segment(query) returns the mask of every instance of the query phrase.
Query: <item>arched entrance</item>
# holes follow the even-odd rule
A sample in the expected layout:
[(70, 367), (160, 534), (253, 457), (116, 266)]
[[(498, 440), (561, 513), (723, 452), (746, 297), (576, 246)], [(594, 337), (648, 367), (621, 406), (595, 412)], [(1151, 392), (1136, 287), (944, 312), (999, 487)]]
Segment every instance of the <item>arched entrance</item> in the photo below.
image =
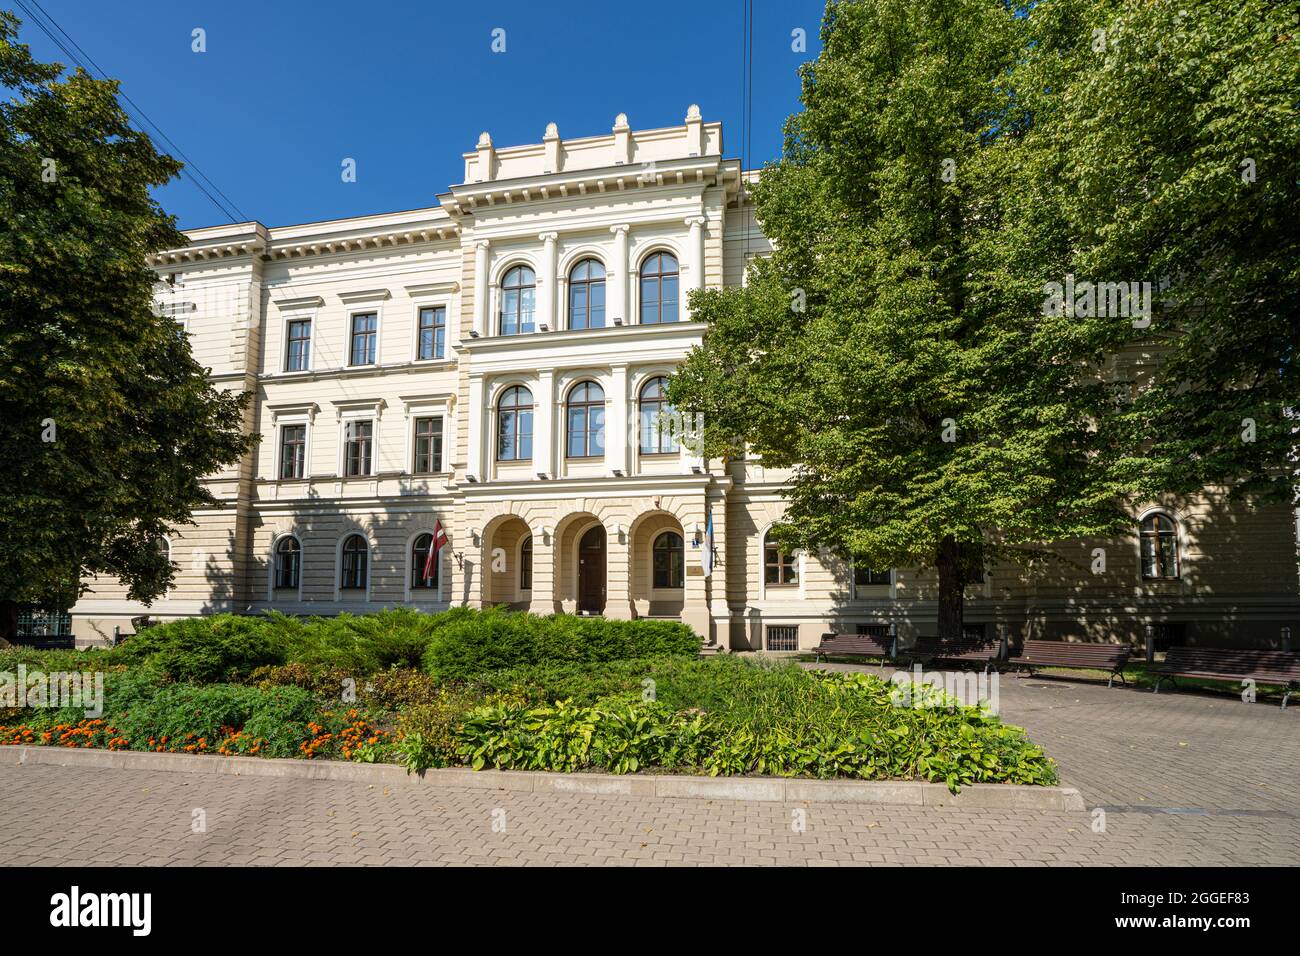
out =
[(577, 608), (579, 613), (602, 614), (606, 604), (606, 533), (603, 525), (595, 525), (581, 536), (578, 552), (578, 597)]

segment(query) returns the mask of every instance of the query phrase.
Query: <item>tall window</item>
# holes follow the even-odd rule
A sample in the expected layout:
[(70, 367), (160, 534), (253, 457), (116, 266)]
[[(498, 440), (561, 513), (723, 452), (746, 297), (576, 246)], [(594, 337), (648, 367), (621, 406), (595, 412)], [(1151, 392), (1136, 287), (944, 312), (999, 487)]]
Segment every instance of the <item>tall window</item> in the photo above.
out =
[(358, 590), (367, 588), (368, 574), (368, 545), (364, 537), (358, 534), (352, 534), (346, 539), (343, 546), (340, 585), (342, 589)]
[(415, 448), (413, 470), (414, 474), (430, 474), (440, 472), (442, 468), (443, 440), (443, 422), (441, 417), (416, 418), (414, 441)]
[(653, 546), (653, 587), (658, 588), (682, 588), (684, 579), (684, 544), (682, 536), (673, 531), (667, 531), (660, 534), (655, 540)]
[(298, 540), (289, 534), (278, 540), (275, 550), (275, 566), (274, 571), (275, 589), (295, 589), (299, 587), (301, 558), (301, 549)]
[(853, 575), (854, 585), (858, 587), (869, 586), (889, 585), (891, 581), (891, 570), (877, 571), (872, 569), (864, 564), (855, 561), (853, 567)]
[(311, 329), (311, 319), (289, 321), (287, 328), (287, 344), (286, 363), (285, 367), (287, 371), (301, 371), (309, 369)]
[(569, 329), (602, 328), (605, 324), (605, 269), (598, 260), (586, 259), (576, 265), (571, 271), (569, 277)]
[(604, 453), (604, 428), (605, 418), (604, 395), (602, 388), (594, 382), (583, 382), (574, 387), (569, 394), (567, 409), (567, 458), (601, 457)]
[(376, 363), (377, 353), (377, 312), (352, 315), (351, 330), (350, 365), (355, 366), (371, 365)]
[(678, 263), (674, 256), (666, 252), (652, 253), (642, 263), (640, 273), (640, 324), (660, 324), (678, 321), (679, 287)]
[(785, 553), (776, 542), (765, 542), (764, 551), (764, 561), (765, 583), (770, 586), (798, 585), (798, 573), (797, 560), (794, 555)]
[(521, 386), (514, 386), (505, 391), (498, 405), (498, 431), (497, 460), (502, 461), (527, 461), (532, 459), (533, 401), (530, 390)]
[(1179, 557), (1176, 525), (1170, 516), (1162, 513), (1153, 513), (1142, 519), (1140, 531), (1142, 574), (1145, 579), (1177, 579), (1179, 575)]
[(283, 425), (280, 430), (280, 478), (285, 479), (299, 479), (304, 476), (305, 458), (306, 424)]
[(445, 357), (446, 317), (446, 308), (442, 306), (421, 308), (419, 314), (418, 360), (439, 359)]
[(508, 271), (501, 285), (500, 335), (515, 335), (534, 331), (535, 274), (532, 269), (526, 266), (517, 266)]
[(345, 431), (345, 450), (344, 473), (347, 477), (372, 474), (373, 425), (371, 421), (354, 421), (346, 422)]
[(520, 577), (519, 586), (521, 591), (530, 591), (532, 587), (533, 563), (533, 540), (531, 534), (522, 541), (520, 552)]
[(649, 380), (641, 389), (639, 398), (640, 412), (640, 454), (647, 455), (677, 453), (679, 449), (676, 416), (672, 407), (666, 400), (667, 379), (661, 376)]
[(436, 557), (429, 576), (425, 577), (424, 572), (428, 564), (429, 555), (433, 545), (433, 534), (426, 533), (418, 536), (413, 543), (412, 550), (412, 573), (411, 585), (412, 589), (437, 589), (439, 577), (439, 563)]

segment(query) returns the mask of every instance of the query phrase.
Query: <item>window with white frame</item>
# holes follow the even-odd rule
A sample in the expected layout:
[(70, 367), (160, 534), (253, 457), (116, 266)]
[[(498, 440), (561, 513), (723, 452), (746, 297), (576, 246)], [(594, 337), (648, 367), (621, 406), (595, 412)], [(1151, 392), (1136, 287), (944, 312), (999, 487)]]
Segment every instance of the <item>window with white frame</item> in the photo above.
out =
[(797, 556), (784, 550), (777, 542), (765, 539), (764, 550), (764, 576), (765, 584), (770, 587), (796, 586), (799, 580)]
[(378, 314), (374, 312), (354, 313), (351, 318), (350, 346), (349, 351), (349, 365), (354, 366), (375, 365), (377, 360)]
[(307, 371), (310, 366), (310, 352), (312, 320), (307, 318), (290, 320), (286, 326), (286, 348), (285, 371)]
[(366, 419), (355, 419), (344, 422), (344, 473), (345, 477), (364, 476), (372, 474), (373, 457), (373, 421)]
[(306, 424), (285, 424), (280, 427), (280, 479), (302, 479), (305, 473)]
[(276, 589), (298, 589), (300, 582), (301, 556), (301, 547), (297, 539), (291, 535), (285, 535), (276, 543), (274, 559), (274, 585)]
[(369, 547), (365, 538), (359, 534), (352, 534), (345, 539), (341, 551), (340, 586), (341, 590), (365, 590), (368, 585), (368, 569)]
[(446, 306), (428, 306), (420, 308), (418, 315), (417, 359), (423, 361), (445, 358), (446, 334)]
[(1180, 577), (1177, 525), (1170, 516), (1161, 512), (1153, 512), (1143, 518), (1140, 524), (1141, 565), (1143, 578), (1149, 580), (1172, 580)]
[(443, 449), (443, 419), (437, 416), (417, 417), (414, 421), (414, 451), (413, 474), (434, 474), (442, 471)]

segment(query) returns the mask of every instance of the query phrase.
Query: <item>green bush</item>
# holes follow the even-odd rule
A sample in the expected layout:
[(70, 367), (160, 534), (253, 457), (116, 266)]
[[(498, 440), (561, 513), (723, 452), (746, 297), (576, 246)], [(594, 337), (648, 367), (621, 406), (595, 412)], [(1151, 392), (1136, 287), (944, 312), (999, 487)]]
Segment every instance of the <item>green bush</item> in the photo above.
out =
[(523, 665), (557, 661), (600, 662), (668, 655), (697, 655), (702, 642), (688, 626), (676, 622), (642, 620), (622, 621), (561, 615), (543, 616), (493, 609), (465, 616), (436, 630), (422, 659), (427, 672), (441, 680), (462, 680), (487, 672)]
[[(1056, 783), (1055, 764), (1017, 728), (1006, 725), (975, 707), (964, 707), (939, 694), (927, 695), (928, 708), (898, 706), (891, 684), (871, 674), (809, 672), (791, 663), (772, 667), (732, 658), (638, 662), (638, 667), (652, 668), (654, 700), (631, 700), (626, 679), (621, 694), (588, 704), (561, 701), (534, 706), (538, 684), (553, 680), (560, 686), (573, 677), (562, 668), (519, 669), (512, 681), (528, 695), (524, 703), (478, 708), (466, 716), (458, 736), (458, 754), (472, 765), (561, 771), (596, 770), (619, 773), (645, 768), (722, 775), (754, 774), (827, 778), (914, 779), (943, 782), (955, 791), (972, 782)], [(623, 677), (632, 678), (636, 668), (625, 668)]]
[(214, 684), (210, 685), (174, 684), (160, 688), (151, 698), (136, 701), (124, 711), (117, 711), (118, 701), (114, 701), (114, 711), (108, 719), (121, 735), (129, 739), (134, 749), (147, 749), (149, 740), (161, 741), (165, 738), (174, 747), (186, 741), (206, 741), (206, 750), (214, 750), (229, 730), (242, 730), (250, 740), (265, 740), (260, 752), (272, 757), (298, 756), (300, 744), (310, 736), (308, 724), (319, 716), (320, 706), (310, 693), (298, 687), (276, 687), (266, 690), (240, 685)]
[(398, 739), (396, 749), (399, 757), (409, 772), (421, 773), (427, 769), (450, 766), (457, 763), (457, 737), (463, 717), (478, 703), (474, 698), (462, 692), (444, 691), (430, 701), (411, 706), (401, 714), (397, 726)]
[(226, 614), (205, 617), (186, 618), (149, 628), (129, 638), (116, 650), (121, 658), (130, 662), (149, 662), (176, 682), (243, 681), (258, 667), (285, 662), (285, 645), (269, 633), (264, 623), (256, 618)]

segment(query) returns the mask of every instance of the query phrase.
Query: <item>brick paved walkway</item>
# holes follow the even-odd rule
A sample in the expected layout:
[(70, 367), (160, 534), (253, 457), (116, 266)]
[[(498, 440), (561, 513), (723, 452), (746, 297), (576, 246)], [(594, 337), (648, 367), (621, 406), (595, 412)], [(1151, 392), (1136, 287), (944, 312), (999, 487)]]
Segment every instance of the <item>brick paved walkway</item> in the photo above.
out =
[[(1063, 782), (1079, 787), (1090, 807), (1106, 806), (1105, 832), (1093, 832), (1090, 814), (815, 805), (506, 793), (438, 787), (417, 780), (388, 788), (351, 783), (15, 765), (0, 751), (0, 860), (7, 864), (423, 864), (872, 864), (1293, 864), (1300, 861), (1300, 711), (1191, 694), (1158, 695), (1061, 680), (1004, 678), (1001, 695), (1004, 718), (1024, 726), (1061, 761)], [(206, 815), (206, 833), (191, 832), (195, 809)]]

